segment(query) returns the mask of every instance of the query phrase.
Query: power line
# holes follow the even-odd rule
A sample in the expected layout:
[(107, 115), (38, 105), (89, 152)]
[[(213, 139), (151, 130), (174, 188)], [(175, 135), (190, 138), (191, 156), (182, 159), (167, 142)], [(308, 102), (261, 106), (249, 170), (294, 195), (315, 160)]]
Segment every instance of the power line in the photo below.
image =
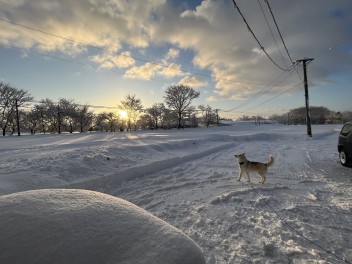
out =
[(47, 35), (53, 37), (65, 40), (79, 45), (80, 46), (97, 49), (111, 55), (118, 55), (134, 59), (135, 60), (140, 61), (145, 63), (149, 63), (155, 65), (160, 66), (167, 69), (172, 69), (177, 70), (181, 72), (199, 76), (204, 77), (209, 79), (227, 81), (225, 82), (239, 83), (257, 85), (264, 85), (258, 83), (238, 81), (233, 80), (225, 78), (217, 77), (196, 72), (184, 70), (177, 68), (173, 67), (170, 65), (166, 65), (159, 63), (154, 62), (149, 60), (143, 59), (118, 52), (112, 52), (104, 48), (103, 48), (89, 44), (84, 43), (55, 34), (51, 33), (32, 27), (13, 22), (2, 18), (0, 18), (0, 21), (4, 22), (20, 27)]
[(272, 30), (267, 18), (264, 11), (262, 6), (260, 2), (262, 0), (257, 0), (263, 15), (270, 31), (276, 46), (279, 53), (283, 62), (286, 66), (287, 67), (288, 67), (282, 54), (280, 49), (279, 48), (278, 44)]
[[(325, 253), (330, 255), (346, 263), (350, 264), (352, 263), (339, 256), (329, 251), (318, 244), (312, 240), (308, 238), (303, 234), (296, 229), (291, 225), (275, 210), (273, 208), (269, 203), (265, 202), (265, 205), (269, 207), (276, 215), (283, 223), (297, 234), (304, 239), (310, 243), (314, 245), (325, 252)], [(261, 198), (263, 198), (259, 193), (253, 186), (252, 188), (257, 195)]]
[(277, 95), (276, 95), (265, 101), (259, 104), (247, 109), (247, 110), (242, 111), (241, 113), (247, 112), (249, 110), (257, 108), (257, 107), (262, 105), (268, 102), (273, 100), (278, 97), (284, 94), (285, 93), (289, 92), (289, 91), (294, 89), (298, 87), (296, 86), (294, 86), (282, 92)]
[(270, 13), (272, 17), (278, 32), (283, 44), (289, 58), (292, 64), (294, 64), (294, 63), (290, 55), (284, 40), (280, 31), (274, 15), (271, 8), (268, 0), (265, 0), (266, 3), (269, 9)]
[[(31, 53), (48, 57), (58, 60), (64, 61), (65, 62), (77, 64), (83, 66), (88, 67), (99, 70), (102, 70), (102, 68), (96, 66), (90, 65), (92, 64), (85, 63), (75, 60), (64, 58), (57, 56), (52, 55), (45, 53), (39, 52), (24, 48), (12, 45), (7, 44), (0, 42), (0, 45), (7, 47), (16, 49), (30, 53)], [(165, 81), (153, 78), (149, 78), (148, 80), (150, 80), (163, 83), (164, 84), (172, 84)], [(103, 68), (103, 70), (107, 70), (118, 73), (122, 75), (123, 73), (122, 71), (111, 69)]]
[[(291, 65), (294, 65), (295, 63), (292, 59), (286, 45), (281, 33), (281, 32), (276, 21), (275, 17), (273, 13), (270, 5), (268, 0), (265, 0), (266, 3), (268, 7), (270, 13), (275, 24), (276, 28), (278, 32), (284, 47), (291, 62)], [(303, 83), (303, 81), (296, 68), (295, 69), (295, 70), (298, 76), (301, 80)]]
[(336, 48), (340, 46), (351, 39), (352, 39), (352, 35), (351, 35), (346, 38), (340, 41), (332, 47), (331, 47), (326, 51), (320, 53), (319, 55), (315, 56), (315, 59), (317, 59), (336, 49)]
[(254, 38), (257, 42), (261, 49), (272, 62), (273, 64), (279, 68), (284, 71), (288, 71), (288, 70), (283, 68), (276, 63), (269, 55), (265, 50), (264, 48), (259, 41), (250, 27), (244, 16), (240, 10), (238, 6), (235, 1), (236, 0), (232, 0), (234, 4), (235, 8), (237, 8), (237, 9), (243, 20), (247, 26), (248, 29), (253, 36)]
[[(230, 112), (237, 109), (241, 108), (247, 105), (260, 97), (274, 88), (276, 83), (276, 85), (283, 81), (292, 74), (292, 69), (291, 67), (290, 72), (283, 72), (277, 77), (270, 82), (262, 89), (249, 98), (247, 100), (236, 107), (228, 110), (223, 110), (223, 112)], [(295, 87), (302, 84), (298, 84), (294, 85), (290, 85), (290, 87), (294, 86)]]

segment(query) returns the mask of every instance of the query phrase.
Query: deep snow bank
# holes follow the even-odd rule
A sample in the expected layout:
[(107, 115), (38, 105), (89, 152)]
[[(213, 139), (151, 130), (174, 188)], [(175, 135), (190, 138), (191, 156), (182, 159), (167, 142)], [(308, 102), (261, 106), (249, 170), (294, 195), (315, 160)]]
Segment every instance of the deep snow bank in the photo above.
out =
[(33, 263), (86, 263), (118, 263), (122, 264), (141, 263), (166, 264), (171, 263), (178, 264), (203, 264), (205, 261), (200, 249), (192, 240), (177, 229), (133, 204), (115, 197), (96, 192), (82, 190), (50, 189), (23, 192), (0, 196), (0, 263), (24, 263), (28, 264)]

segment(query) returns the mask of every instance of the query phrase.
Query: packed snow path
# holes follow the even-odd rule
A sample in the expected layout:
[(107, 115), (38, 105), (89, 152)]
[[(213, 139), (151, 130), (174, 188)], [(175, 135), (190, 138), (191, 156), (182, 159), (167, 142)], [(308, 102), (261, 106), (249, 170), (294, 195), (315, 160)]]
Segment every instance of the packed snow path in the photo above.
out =
[[(327, 263), (352, 262), (352, 184), (351, 171), (338, 165), (336, 153), (329, 153), (331, 145), (317, 147), (317, 144), (326, 144), (325, 137), (334, 142), (335, 135), (327, 134), (316, 140), (297, 141), (293, 144), (284, 137), (266, 141), (267, 134), (261, 141), (257, 136), (226, 145), (212, 153), (163, 170), (154, 167), (155, 172), (149, 174), (145, 177), (123, 183), (119, 186), (105, 186), (100, 190), (128, 200), (144, 208), (182, 230), (198, 243), (203, 249), (209, 263), (315, 263), (319, 261)], [(266, 161), (270, 152), (276, 159), (275, 165), (269, 171), (267, 183), (263, 186), (258, 184), (259, 178), (252, 174), (252, 183), (237, 182), (238, 168), (234, 161), (233, 153), (247, 152), (248, 159)], [(321, 149), (325, 155), (321, 156)]]
[[(304, 125), (287, 127), (266, 125), (258, 127), (251, 124), (238, 124), (231, 127), (187, 130), (176, 132), (157, 131), (150, 133), (117, 134), (100, 140), (98, 135), (81, 137), (72, 135), (70, 144), (66, 144), (69, 136), (60, 143), (44, 145), (33, 144), (32, 150), (23, 146), (23, 150), (7, 148), (7, 157), (2, 157), (3, 168), (9, 172), (15, 171), (16, 178), (22, 185), (10, 181), (4, 172), (0, 172), (3, 183), (2, 193), (39, 187), (62, 186), (91, 189), (120, 197), (134, 203), (183, 231), (201, 247), (209, 263), (352, 263), (352, 170), (339, 165), (336, 147), (339, 126), (313, 126), (313, 138), (306, 138)], [(275, 157), (275, 163), (269, 170), (267, 181), (264, 186), (258, 184), (259, 178), (251, 174), (251, 183), (236, 181), (239, 172), (233, 154), (246, 152), (247, 159), (266, 162), (270, 153)], [(27, 167), (14, 169), (9, 163), (16, 163), (16, 159), (26, 159)], [(40, 152), (28, 160), (28, 154), (34, 150)], [(44, 170), (49, 175), (48, 179), (43, 178)], [(16, 151), (25, 154), (17, 158)], [(34, 176), (31, 182), (25, 174)]]

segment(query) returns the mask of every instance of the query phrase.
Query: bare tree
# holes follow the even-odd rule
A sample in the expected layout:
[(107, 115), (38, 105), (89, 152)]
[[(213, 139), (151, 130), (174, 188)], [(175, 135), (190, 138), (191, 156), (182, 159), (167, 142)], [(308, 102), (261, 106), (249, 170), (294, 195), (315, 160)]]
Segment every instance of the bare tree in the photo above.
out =
[(118, 119), (117, 115), (113, 112), (108, 112), (106, 115), (108, 122), (108, 123), (110, 127), (110, 132), (115, 132), (116, 130), (115, 128), (118, 124)]
[(99, 127), (101, 132), (103, 132), (103, 129), (108, 129), (107, 127), (108, 113), (104, 112), (102, 112), (100, 113), (95, 116), (95, 126)]
[(93, 112), (89, 111), (89, 106), (87, 105), (79, 105), (76, 110), (77, 112), (77, 122), (80, 128), (80, 132), (83, 133), (86, 128), (87, 130), (91, 127), (93, 120), (93, 116), (94, 116)]
[(169, 86), (166, 90), (166, 95), (164, 96), (166, 104), (169, 107), (176, 112), (178, 117), (177, 128), (181, 128), (181, 124), (182, 118), (184, 114), (190, 106), (192, 100), (199, 97), (200, 93), (195, 91), (194, 89), (190, 87), (185, 85), (180, 84), (178, 85), (173, 85)]
[(30, 101), (34, 98), (26, 90), (19, 90), (7, 84), (0, 82), (0, 124), (2, 131), (3, 136), (5, 136), (8, 127), (10, 123), (14, 124), (15, 113), (16, 107), (20, 107), (25, 103)]
[(127, 115), (127, 131), (131, 131), (131, 125), (132, 121), (134, 124), (134, 128), (136, 131), (136, 124), (140, 114), (143, 110), (143, 106), (140, 99), (135, 96), (137, 95), (127, 95), (125, 99), (120, 102), (119, 108), (121, 108), (126, 111)]
[(158, 126), (162, 118), (163, 112), (165, 108), (165, 105), (162, 103), (155, 103), (152, 107), (147, 109), (146, 111), (147, 113), (151, 118), (153, 123), (154, 129), (158, 130)]
[(40, 109), (42, 118), (42, 125), (47, 127), (48, 131), (52, 132), (57, 131), (55, 132), (59, 132), (61, 131), (59, 127), (60, 127), (61, 123), (60, 117), (61, 111), (59, 105), (55, 104), (52, 100), (48, 99), (40, 100), (38, 108)]
[(210, 123), (215, 122), (216, 120), (216, 114), (214, 110), (208, 105), (206, 106), (203, 105), (199, 105), (198, 108), (201, 112), (202, 117), (202, 121), (206, 127), (209, 127)]

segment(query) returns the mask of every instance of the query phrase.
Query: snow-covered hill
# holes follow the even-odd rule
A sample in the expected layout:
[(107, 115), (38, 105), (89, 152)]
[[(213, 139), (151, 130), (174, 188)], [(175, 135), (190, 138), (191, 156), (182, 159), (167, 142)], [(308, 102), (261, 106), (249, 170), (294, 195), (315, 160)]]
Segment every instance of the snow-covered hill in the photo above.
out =
[[(352, 169), (340, 166), (336, 146), (340, 125), (313, 126), (313, 138), (306, 137), (306, 126), (285, 126), (268, 124), (259, 126), (249, 123), (236, 123), (232, 126), (181, 130), (122, 133), (102, 133), (63, 135), (44, 135), (0, 138), (0, 195), (21, 191), (45, 188), (69, 188), (94, 190), (122, 198), (135, 204), (183, 231), (199, 245), (209, 263), (352, 263)], [(270, 153), (275, 157), (275, 164), (270, 168), (265, 186), (258, 184), (259, 178), (252, 174), (250, 183), (237, 181), (238, 168), (233, 155), (245, 152), (248, 159), (266, 162)]]

